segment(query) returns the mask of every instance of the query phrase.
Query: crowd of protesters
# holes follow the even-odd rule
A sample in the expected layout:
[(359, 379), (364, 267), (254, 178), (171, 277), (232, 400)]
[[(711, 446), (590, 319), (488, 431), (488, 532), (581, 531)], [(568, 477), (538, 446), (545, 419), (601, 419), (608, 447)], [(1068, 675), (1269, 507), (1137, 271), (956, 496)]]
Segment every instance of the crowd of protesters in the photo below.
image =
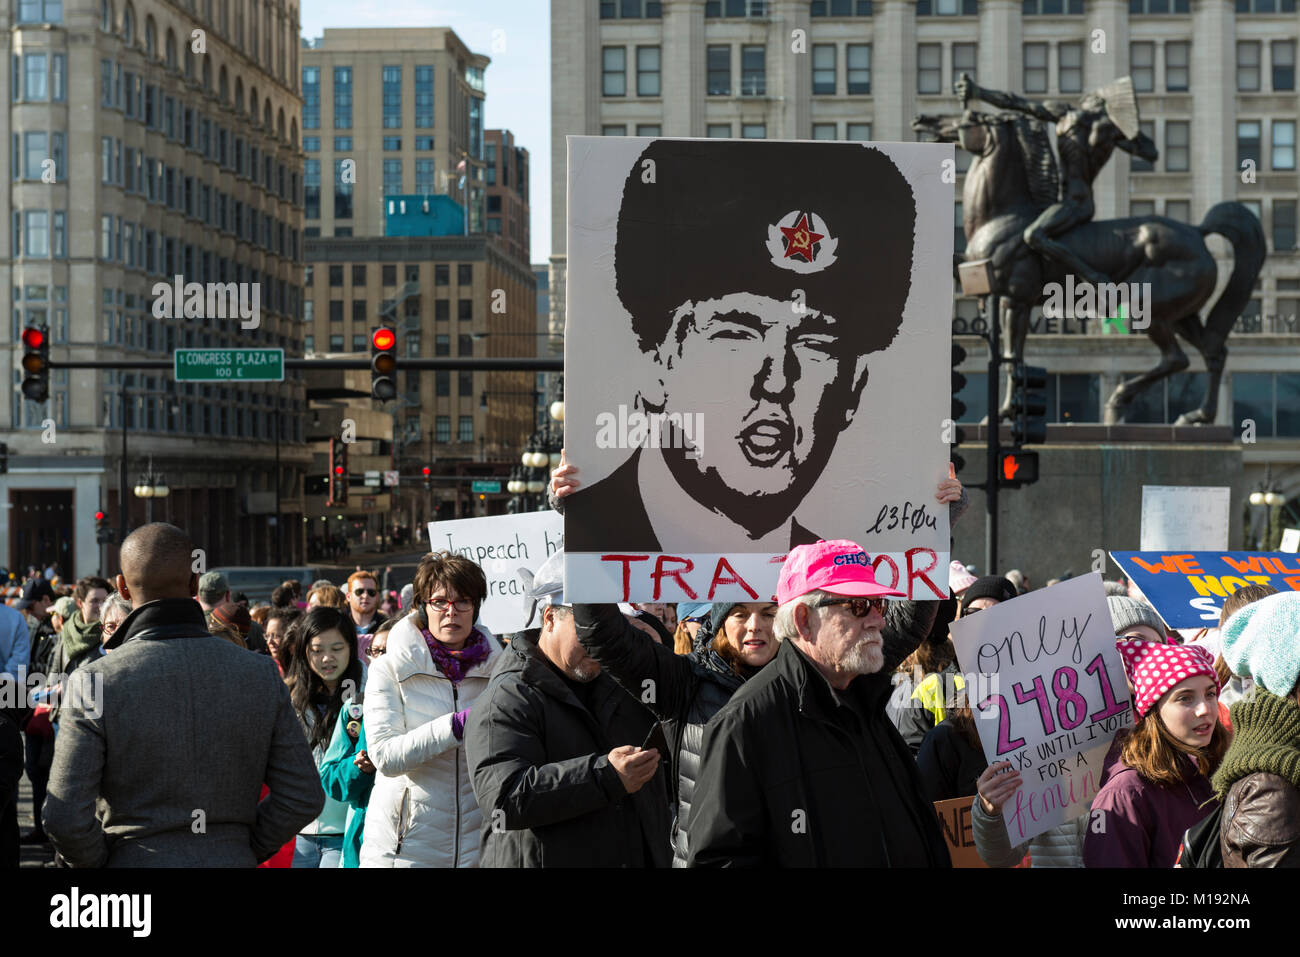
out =
[[(627, 605), (575, 603), (566, 597), (562, 550), (523, 580), (530, 611), (525, 631), (495, 636), (479, 620), (489, 589), (483, 569), (465, 556), (426, 554), (401, 597), (389, 588), (389, 574), (357, 569), (344, 584), (284, 582), (262, 606), (231, 590), (222, 574), (190, 572), (192, 543), (182, 530), (158, 522), (134, 531), (122, 545), (118, 574), (62, 583), (56, 567), (33, 569), (0, 607), (0, 681), (41, 673), (52, 680), (32, 701), (11, 695), (0, 709), (0, 866), (17, 865), (19, 844), (52, 845), (58, 862), (71, 866), (465, 867), (950, 866), (934, 802), (969, 798), (975, 847), (989, 867), (1274, 867), (1300, 861), (1300, 594), (1246, 586), (1227, 599), (1217, 628), (1179, 635), (1130, 584), (1106, 582), (1107, 605), (1131, 700), (1132, 723), (1114, 737), (1090, 809), (1026, 842), (1012, 843), (1002, 812), (1024, 782), (1008, 761), (987, 762), (950, 634), (951, 623), (1027, 593), (1031, 582), (1017, 570), (980, 576), (954, 561), (946, 601), (914, 601), (879, 582), (854, 541), (818, 541), (789, 551), (773, 601)], [(557, 511), (580, 484), (577, 468), (562, 461), (548, 490)], [(23, 772), (31, 783), (36, 827), (18, 835), (17, 786)], [(956, 522), (969, 501), (952, 473), (934, 493)]]

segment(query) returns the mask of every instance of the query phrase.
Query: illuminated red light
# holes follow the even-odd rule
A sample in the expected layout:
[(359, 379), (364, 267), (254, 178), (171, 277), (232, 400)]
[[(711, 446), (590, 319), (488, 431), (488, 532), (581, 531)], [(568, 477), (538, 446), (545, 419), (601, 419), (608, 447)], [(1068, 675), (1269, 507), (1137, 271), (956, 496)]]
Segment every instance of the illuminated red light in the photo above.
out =
[(34, 327), (27, 327), (22, 334), (22, 340), (25, 347), (29, 349), (38, 349), (43, 345), (45, 336), (41, 329)]
[(382, 351), (386, 351), (394, 348), (396, 341), (395, 333), (391, 329), (385, 328), (380, 328), (375, 330), (372, 336), (372, 343), (375, 348)]

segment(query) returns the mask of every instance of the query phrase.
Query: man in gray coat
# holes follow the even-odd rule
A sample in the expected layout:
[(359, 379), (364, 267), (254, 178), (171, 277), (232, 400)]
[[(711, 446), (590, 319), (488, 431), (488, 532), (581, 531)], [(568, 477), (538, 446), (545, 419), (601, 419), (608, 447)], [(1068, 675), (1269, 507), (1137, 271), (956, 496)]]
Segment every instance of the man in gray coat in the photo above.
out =
[[(274, 662), (207, 633), (201, 608), (194, 600), (199, 576), (191, 571), (193, 544), (185, 533), (174, 526), (156, 522), (136, 530), (123, 542), (116, 588), (134, 607), (106, 644), (107, 656), (74, 672), (67, 687), (44, 811), (44, 826), (54, 847), (73, 867), (251, 867), (265, 860), (321, 813), (325, 796), (307, 743)], [(270, 791), (259, 803), (263, 783)]]

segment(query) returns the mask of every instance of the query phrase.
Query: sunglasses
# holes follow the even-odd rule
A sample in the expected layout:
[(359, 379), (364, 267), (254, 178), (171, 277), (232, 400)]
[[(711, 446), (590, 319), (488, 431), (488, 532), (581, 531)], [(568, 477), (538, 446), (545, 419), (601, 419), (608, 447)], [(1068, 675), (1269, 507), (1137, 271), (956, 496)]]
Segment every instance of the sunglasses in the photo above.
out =
[(847, 606), (852, 616), (860, 618), (866, 618), (873, 612), (884, 615), (887, 600), (883, 597), (872, 598), (823, 599), (815, 604), (817, 608), (840, 605)]
[(373, 597), (378, 595), (378, 591), (375, 589), (358, 588), (354, 590), (353, 594), (358, 597), (365, 596)]
[(380, 656), (386, 653), (386, 647), (375, 648), (372, 644), (371, 646), (367, 648), (367, 657), (374, 658)]

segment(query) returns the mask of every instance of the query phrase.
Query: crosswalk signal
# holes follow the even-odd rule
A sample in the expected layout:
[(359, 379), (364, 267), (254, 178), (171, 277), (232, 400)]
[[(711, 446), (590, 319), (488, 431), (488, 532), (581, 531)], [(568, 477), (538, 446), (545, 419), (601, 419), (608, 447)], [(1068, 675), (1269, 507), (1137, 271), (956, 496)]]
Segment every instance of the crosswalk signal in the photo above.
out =
[(1037, 452), (1027, 452), (1020, 449), (1013, 449), (1000, 452), (998, 479), (1001, 486), (1014, 488), (1032, 484), (1039, 479), (1039, 461)]
[(1028, 444), (1039, 444), (1046, 441), (1046, 398), (1047, 372), (1045, 368), (1018, 363), (1013, 369), (1013, 402), (1012, 443), (1017, 446)]
[(21, 385), (21, 391), (26, 398), (34, 402), (43, 403), (47, 402), (49, 391), (49, 371), (47, 326), (42, 325), (26, 327), (22, 334), (24, 353), (21, 362), (25, 377)]
[[(966, 349), (954, 341), (951, 345), (952, 351), (952, 392), (951, 419), (954, 424), (952, 445), (954, 449), (964, 443), (966, 439), (965, 431), (955, 423), (962, 421), (968, 407), (957, 397), (967, 383), (966, 377), (957, 370), (960, 365), (967, 357)], [(954, 469), (957, 473), (965, 466), (964, 457), (955, 451), (950, 451), (950, 459), (954, 465)]]
[(348, 471), (347, 444), (340, 439), (335, 438), (330, 440), (330, 460), (329, 493), (326, 504), (330, 506), (344, 505), (347, 501), (348, 483)]
[(396, 397), (397, 392), (395, 374), (397, 364), (396, 349), (397, 337), (393, 327), (383, 325), (373, 330), (371, 340), (371, 396), (376, 400), (387, 401)]
[(106, 515), (102, 510), (95, 513), (96, 531), (96, 540), (97, 544), (113, 544), (116, 540), (115, 529), (106, 525)]

